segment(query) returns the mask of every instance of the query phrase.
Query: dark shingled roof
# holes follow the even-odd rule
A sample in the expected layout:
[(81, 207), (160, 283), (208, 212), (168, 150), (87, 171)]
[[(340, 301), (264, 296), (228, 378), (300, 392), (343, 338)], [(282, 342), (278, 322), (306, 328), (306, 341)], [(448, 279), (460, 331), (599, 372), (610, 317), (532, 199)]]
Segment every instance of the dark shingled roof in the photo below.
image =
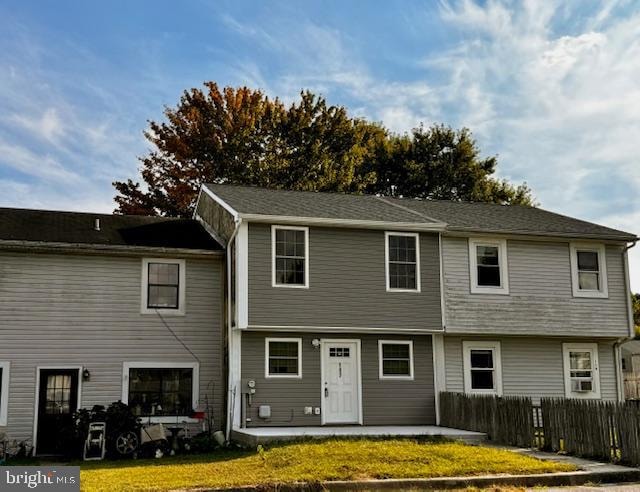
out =
[(352, 194), (278, 190), (247, 186), (205, 184), (205, 186), (241, 214), (248, 214), (352, 220), (410, 223), (437, 223), (437, 220), (431, 220), (403, 207), (395, 207), (390, 205), (374, 195), (356, 195)]
[(449, 231), (522, 234), (631, 241), (636, 240), (636, 235), (533, 207), (450, 201), (405, 199), (363, 195), (275, 190), (246, 186), (206, 184), (209, 189), (240, 214), (247, 214), (336, 219), (367, 220), (424, 224), (445, 222)]
[[(51, 243), (63, 243), (108, 246), (120, 246), (214, 250), (222, 250), (221, 246), (210, 236), (196, 220), (158, 217), (35, 210), (28, 209), (0, 208), (0, 241), (21, 241)], [(94, 229), (95, 219), (100, 219), (100, 231)]]

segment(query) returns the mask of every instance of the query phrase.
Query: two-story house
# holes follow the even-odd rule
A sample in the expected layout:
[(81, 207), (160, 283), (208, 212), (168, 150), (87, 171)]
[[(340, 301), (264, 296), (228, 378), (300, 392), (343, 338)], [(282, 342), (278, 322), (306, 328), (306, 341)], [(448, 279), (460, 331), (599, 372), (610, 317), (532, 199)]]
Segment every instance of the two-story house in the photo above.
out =
[(484, 394), (616, 399), (622, 397), (619, 344), (632, 334), (626, 249), (638, 239), (634, 235), (530, 207), (429, 201), (324, 193), (280, 191), (228, 185), (204, 185), (197, 204), (196, 217), (227, 248), (229, 343), (229, 424), (232, 429), (255, 426), (382, 425), (437, 424), (437, 397), (441, 390)]
[(10, 440), (31, 440), (38, 454), (60, 453), (61, 434), (73, 411), (122, 400), (132, 406), (137, 414), (152, 421), (191, 422), (195, 410), (209, 412), (218, 428), (223, 424), (226, 387), (223, 338), (224, 252), (219, 244), (194, 220), (10, 209), (0, 209), (0, 433)]
[(626, 252), (637, 236), (530, 207), (415, 200), (327, 193), (280, 191), (230, 185), (203, 185), (192, 220), (10, 209), (0, 209), (0, 433), (11, 439), (32, 439), (38, 455), (60, 452), (60, 431), (75, 409), (122, 400), (148, 421), (191, 422), (196, 411), (212, 414), (215, 427), (237, 432), (243, 428), (428, 425), (439, 423), (438, 396), (442, 390), (483, 394), (612, 399), (623, 398), (620, 344), (633, 334)]

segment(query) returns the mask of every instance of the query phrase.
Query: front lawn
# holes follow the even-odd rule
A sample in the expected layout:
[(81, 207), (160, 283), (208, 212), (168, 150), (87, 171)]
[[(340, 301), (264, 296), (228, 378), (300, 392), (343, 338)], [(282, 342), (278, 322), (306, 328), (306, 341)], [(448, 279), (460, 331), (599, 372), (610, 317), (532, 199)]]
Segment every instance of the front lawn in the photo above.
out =
[(315, 482), (327, 480), (357, 480), (383, 478), (420, 478), (510, 473), (514, 474), (543, 473), (575, 470), (571, 465), (541, 460), (504, 450), (487, 447), (466, 445), (459, 443), (428, 443), (409, 440), (332, 440), (309, 442), (277, 446), (255, 452), (223, 451), (216, 454), (123, 462), (94, 462), (81, 464), (81, 485), (83, 491), (112, 491), (116, 490), (141, 491), (212, 487), (227, 487), (247, 485), (270, 485), (295, 482)]

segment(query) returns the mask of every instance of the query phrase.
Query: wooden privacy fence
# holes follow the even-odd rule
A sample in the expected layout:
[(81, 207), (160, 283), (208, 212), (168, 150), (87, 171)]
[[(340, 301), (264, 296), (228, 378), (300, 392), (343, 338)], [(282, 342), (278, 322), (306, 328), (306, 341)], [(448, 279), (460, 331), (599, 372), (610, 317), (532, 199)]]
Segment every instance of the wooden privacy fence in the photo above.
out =
[(440, 394), (440, 405), (441, 425), (486, 433), (489, 439), (498, 443), (527, 447), (534, 447), (556, 452), (561, 452), (608, 461), (640, 466), (640, 406), (634, 402), (613, 402), (559, 398), (542, 398), (539, 406), (534, 406), (529, 397), (504, 397), (473, 395), (446, 392)]
[(497, 442), (516, 446), (529, 447), (534, 445), (534, 418), (532, 402), (530, 398), (512, 396), (499, 398), (492, 396), (469, 395), (457, 393), (444, 392), (440, 394), (440, 422), (443, 426), (476, 431), (486, 433), (490, 440)]

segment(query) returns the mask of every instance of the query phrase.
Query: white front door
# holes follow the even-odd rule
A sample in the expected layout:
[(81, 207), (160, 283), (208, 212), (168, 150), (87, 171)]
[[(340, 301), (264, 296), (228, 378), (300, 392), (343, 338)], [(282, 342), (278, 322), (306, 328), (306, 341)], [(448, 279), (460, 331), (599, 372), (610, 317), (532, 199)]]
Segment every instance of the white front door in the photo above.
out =
[(360, 370), (359, 345), (357, 341), (322, 341), (322, 372), (323, 424), (357, 424), (360, 420), (360, 398), (359, 394), (360, 376)]

